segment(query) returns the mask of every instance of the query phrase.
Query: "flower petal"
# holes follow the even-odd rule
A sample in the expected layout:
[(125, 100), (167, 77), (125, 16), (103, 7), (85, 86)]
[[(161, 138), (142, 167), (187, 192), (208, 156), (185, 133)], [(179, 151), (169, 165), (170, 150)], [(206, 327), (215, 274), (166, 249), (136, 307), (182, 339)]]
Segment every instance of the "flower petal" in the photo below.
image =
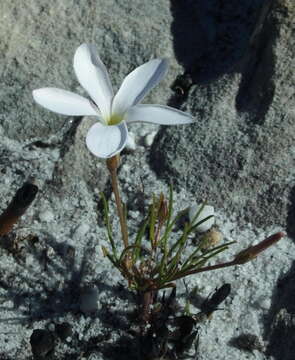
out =
[(137, 105), (129, 109), (124, 119), (128, 122), (145, 122), (158, 124), (163, 125), (169, 125), (188, 124), (193, 122), (193, 117), (185, 112), (167, 106), (159, 105), (154, 105), (145, 104), (141, 105)]
[(122, 150), (126, 144), (128, 133), (126, 123), (123, 121), (117, 125), (109, 126), (104, 125), (100, 123), (95, 123), (90, 129), (87, 134), (86, 139), (86, 144), (89, 150), (96, 156), (102, 158), (108, 158), (114, 156)]
[(168, 66), (168, 61), (165, 59), (154, 59), (138, 67), (129, 74), (124, 80), (119, 90), (115, 96), (113, 101), (112, 108), (112, 113), (117, 114), (124, 114), (127, 109), (139, 103), (143, 98), (151, 89), (157, 85), (164, 76), (167, 70)]
[(83, 43), (75, 52), (73, 65), (77, 77), (81, 85), (88, 93), (99, 108), (104, 118), (109, 118), (111, 110), (111, 103), (113, 96), (113, 92), (110, 80), (105, 66), (102, 62), (98, 55), (94, 45)]
[(33, 90), (33, 97), (36, 102), (40, 105), (54, 112), (65, 115), (79, 116), (90, 115), (99, 115), (99, 111), (95, 109), (95, 105), (85, 98), (72, 92), (57, 88), (43, 88), (39, 89)]

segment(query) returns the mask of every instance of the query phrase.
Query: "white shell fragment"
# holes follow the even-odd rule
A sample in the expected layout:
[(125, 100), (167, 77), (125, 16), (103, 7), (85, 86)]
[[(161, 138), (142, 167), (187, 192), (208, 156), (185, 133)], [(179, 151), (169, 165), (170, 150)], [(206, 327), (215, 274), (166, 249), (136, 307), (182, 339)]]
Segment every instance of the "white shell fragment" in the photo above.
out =
[(128, 135), (126, 144), (125, 148), (130, 151), (135, 151), (136, 149), (136, 147), (135, 136), (133, 132), (129, 132)]
[(157, 131), (152, 131), (152, 132), (146, 135), (144, 139), (144, 144), (146, 147), (150, 147), (152, 144), (157, 133)]
[[(215, 221), (214, 214), (214, 207), (209, 205), (205, 205), (203, 209), (194, 223), (196, 223), (204, 219), (209, 216), (213, 215), (214, 216), (201, 224), (197, 227), (196, 231), (201, 233), (207, 231), (213, 226)], [(202, 204), (198, 204), (190, 206), (189, 211), (189, 218), (192, 222), (195, 216), (202, 206)]]
[(53, 221), (54, 220), (54, 216), (53, 212), (47, 209), (48, 210), (45, 210), (39, 214), (39, 218), (42, 222), (46, 222), (48, 223)]

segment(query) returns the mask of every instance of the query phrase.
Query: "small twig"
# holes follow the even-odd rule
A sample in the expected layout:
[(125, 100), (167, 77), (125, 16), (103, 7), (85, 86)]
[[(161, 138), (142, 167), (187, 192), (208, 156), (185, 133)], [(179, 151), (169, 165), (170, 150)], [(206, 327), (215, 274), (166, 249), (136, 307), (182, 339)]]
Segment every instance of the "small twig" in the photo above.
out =
[(155, 291), (149, 290), (139, 294), (140, 300), (140, 317), (142, 321), (146, 324), (150, 322), (150, 320), (152, 308), (153, 302), (154, 304)]
[(235, 262), (236, 261), (230, 261), (228, 262), (219, 264), (211, 265), (213, 266), (208, 266), (193, 270), (179, 273), (174, 276), (173, 278), (169, 279), (169, 281), (174, 281), (176, 280), (187, 276), (190, 275), (203, 272), (210, 271), (218, 269), (232, 266), (237, 265)]

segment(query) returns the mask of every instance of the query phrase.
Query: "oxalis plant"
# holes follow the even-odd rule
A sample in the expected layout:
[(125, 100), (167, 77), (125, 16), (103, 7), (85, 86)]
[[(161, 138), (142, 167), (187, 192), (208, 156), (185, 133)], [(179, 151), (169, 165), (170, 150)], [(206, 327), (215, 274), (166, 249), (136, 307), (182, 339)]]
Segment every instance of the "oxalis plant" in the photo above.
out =
[[(199, 273), (242, 264), (252, 260), (264, 250), (278, 241), (285, 235), (281, 232), (272, 235), (263, 241), (236, 254), (231, 261), (208, 265), (208, 261), (228, 248), (234, 242), (230, 242), (211, 247), (205, 246), (206, 237), (202, 238), (191, 253), (187, 256), (185, 250), (200, 225), (209, 220), (212, 216), (201, 216), (206, 204), (202, 205), (184, 226), (177, 239), (171, 236), (179, 219), (183, 216), (182, 212), (175, 215), (173, 205), (173, 190), (171, 185), (168, 195), (162, 193), (153, 196), (146, 218), (139, 226), (136, 236), (129, 238), (127, 219), (127, 210), (120, 197), (117, 172), (120, 162), (120, 153), (130, 140), (127, 125), (134, 122), (145, 122), (163, 125), (187, 125), (195, 122), (191, 115), (167, 106), (160, 105), (140, 104), (140, 102), (149, 91), (159, 83), (167, 71), (168, 65), (166, 59), (157, 59), (151, 60), (132, 71), (124, 80), (117, 93), (114, 95), (108, 73), (93, 45), (83, 44), (75, 51), (73, 66), (79, 82), (89, 95), (90, 99), (65, 90), (54, 88), (43, 88), (32, 91), (35, 101), (43, 107), (60, 114), (74, 116), (95, 116), (99, 120), (89, 130), (86, 137), (86, 144), (91, 153), (106, 160), (114, 194), (121, 231), (122, 244), (118, 244), (118, 238), (114, 237), (109, 212), (109, 205), (105, 196), (101, 194), (104, 207), (104, 217), (110, 248), (103, 247), (103, 253), (126, 280), (128, 288), (137, 293), (139, 300), (138, 317), (141, 322), (141, 335), (146, 336), (147, 329), (154, 328), (155, 334), (155, 313), (160, 311), (156, 304), (158, 291), (167, 288), (175, 289), (177, 280)], [(163, 345), (158, 354), (164, 356), (167, 351)]]

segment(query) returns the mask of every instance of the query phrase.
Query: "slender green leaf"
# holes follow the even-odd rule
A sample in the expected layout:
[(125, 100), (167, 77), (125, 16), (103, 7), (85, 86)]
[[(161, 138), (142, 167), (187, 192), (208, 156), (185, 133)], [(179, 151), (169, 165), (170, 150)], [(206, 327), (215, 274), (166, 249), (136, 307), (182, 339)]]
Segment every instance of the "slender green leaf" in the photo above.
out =
[(172, 259), (168, 267), (167, 272), (168, 274), (175, 271), (175, 268), (176, 270), (181, 258), (182, 252), (185, 246), (187, 241), (187, 236), (188, 226), (186, 223), (183, 233), (178, 242), (178, 249), (175, 255)]
[(102, 246), (102, 250), (105, 257), (106, 256), (117, 269), (120, 269), (120, 267), (117, 261), (114, 256), (111, 255), (104, 246)]
[(203, 252), (202, 254), (203, 256), (211, 253), (221, 248), (227, 247), (225, 248), (227, 248), (231, 245), (237, 242), (235, 241), (230, 241), (232, 242), (228, 242), (214, 247), (208, 249), (204, 251)]
[(185, 272), (202, 267), (203, 267), (208, 260), (216, 256), (220, 253), (229, 248), (227, 247), (233, 243), (234, 242), (229, 242), (231, 243), (224, 244), (217, 247), (216, 247), (206, 254), (208, 254), (208, 256), (204, 256), (204, 254), (200, 257), (196, 259), (193, 259), (189, 265), (186, 265), (186, 267), (182, 267), (180, 271), (181, 272)]
[(204, 201), (201, 206), (198, 210), (196, 214), (194, 216), (191, 222), (190, 222), (193, 227), (194, 225), (194, 224), (197, 219), (203, 210), (206, 205), (207, 205), (207, 201)]
[(101, 191), (101, 197), (103, 202), (104, 212), (104, 218), (107, 230), (108, 238), (110, 242), (112, 249), (113, 255), (116, 259), (117, 261), (117, 252), (116, 248), (112, 234), (112, 229), (111, 224), (109, 218), (109, 211), (108, 202), (103, 193)]
[(136, 249), (134, 250), (133, 257), (133, 263), (135, 263), (138, 259), (140, 255), (140, 251), (143, 237), (145, 233), (145, 231), (149, 221), (148, 217), (144, 222), (142, 226), (140, 228), (138, 232), (136, 237), (135, 242)]
[(189, 224), (186, 223), (182, 234), (179, 239), (175, 242), (169, 250), (168, 253), (168, 257), (169, 259), (172, 255), (175, 250), (180, 247), (182, 242), (184, 238), (187, 238), (187, 233), (189, 228)]
[(138, 246), (134, 244), (135, 245), (130, 245), (123, 250), (120, 256), (119, 261), (121, 263), (127, 253), (131, 250), (133, 250), (133, 251), (139, 248), (139, 250), (144, 250), (145, 252), (149, 252), (151, 255), (151, 252), (149, 250), (142, 246)]
[(190, 231), (190, 233), (194, 231), (202, 224), (211, 218), (215, 216), (213, 215), (209, 215), (209, 216), (203, 219), (191, 227), (189, 233)]
[(196, 255), (201, 249), (204, 242), (204, 241), (201, 240), (198, 245), (196, 249), (193, 252), (187, 259), (183, 264), (183, 268), (184, 267), (188, 264), (190, 264), (190, 263), (196, 256)]
[(183, 215), (187, 210), (186, 209), (181, 211), (180, 211), (169, 224), (166, 225), (165, 231), (162, 237), (161, 238), (160, 242), (161, 244), (165, 244), (165, 242), (168, 242), (169, 236), (175, 224)]

